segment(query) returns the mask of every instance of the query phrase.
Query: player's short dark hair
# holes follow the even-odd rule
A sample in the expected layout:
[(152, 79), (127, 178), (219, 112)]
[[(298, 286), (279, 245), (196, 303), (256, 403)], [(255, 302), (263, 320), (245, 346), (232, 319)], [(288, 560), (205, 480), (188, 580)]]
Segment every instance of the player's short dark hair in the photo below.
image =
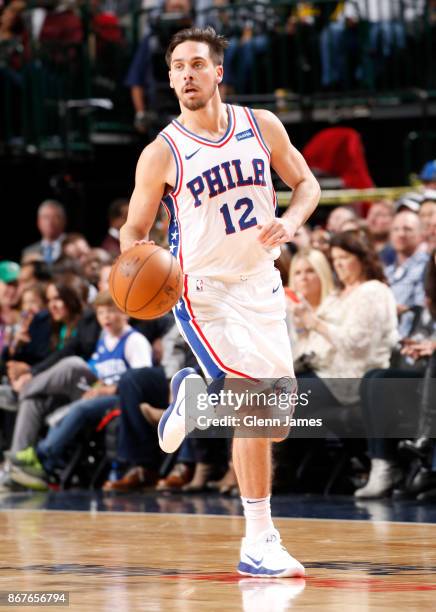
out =
[(171, 65), (171, 59), (174, 49), (180, 44), (187, 41), (201, 42), (207, 44), (209, 48), (209, 53), (212, 60), (215, 65), (222, 65), (224, 60), (224, 52), (228, 45), (228, 42), (225, 37), (217, 34), (213, 27), (209, 26), (205, 28), (193, 27), (181, 30), (173, 36), (168, 46), (165, 56), (166, 63), (170, 69)]

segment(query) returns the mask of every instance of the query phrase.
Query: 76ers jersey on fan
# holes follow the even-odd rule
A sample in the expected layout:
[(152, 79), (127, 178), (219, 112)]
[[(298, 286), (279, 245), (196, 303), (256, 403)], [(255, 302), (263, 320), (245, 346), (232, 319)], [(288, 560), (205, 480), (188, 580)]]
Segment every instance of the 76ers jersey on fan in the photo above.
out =
[(251, 109), (227, 104), (228, 126), (225, 135), (218, 141), (212, 141), (192, 133), (176, 120), (167, 126), (160, 134), (171, 149), (176, 165), (176, 184), (173, 190), (162, 199), (170, 218), (169, 235), (169, 249), (178, 259), (185, 274), (214, 277), (225, 281), (240, 280), (241, 276), (249, 276), (271, 269), (273, 260), (279, 256), (279, 249), (267, 249), (260, 244), (258, 225), (263, 225), (273, 219), (276, 213), (276, 198), (270, 173), (270, 152), (263, 138)]

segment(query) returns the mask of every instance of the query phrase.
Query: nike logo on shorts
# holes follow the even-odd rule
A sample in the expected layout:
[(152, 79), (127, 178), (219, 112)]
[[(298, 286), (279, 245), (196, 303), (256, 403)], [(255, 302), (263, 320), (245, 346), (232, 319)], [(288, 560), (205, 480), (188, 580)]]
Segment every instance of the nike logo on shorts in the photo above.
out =
[(185, 159), (187, 160), (191, 159), (194, 155), (200, 151), (201, 147), (199, 148), (192, 153), (188, 155), (186, 153), (185, 155)]

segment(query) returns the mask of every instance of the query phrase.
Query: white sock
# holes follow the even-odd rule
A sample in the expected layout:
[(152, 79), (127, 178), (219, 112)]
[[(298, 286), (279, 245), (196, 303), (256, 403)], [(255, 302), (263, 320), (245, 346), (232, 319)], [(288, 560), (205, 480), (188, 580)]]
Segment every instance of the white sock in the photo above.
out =
[(246, 523), (246, 531), (245, 535), (248, 540), (255, 540), (259, 534), (266, 530), (275, 528), (274, 527), (271, 517), (270, 495), (264, 498), (247, 498), (241, 497)]

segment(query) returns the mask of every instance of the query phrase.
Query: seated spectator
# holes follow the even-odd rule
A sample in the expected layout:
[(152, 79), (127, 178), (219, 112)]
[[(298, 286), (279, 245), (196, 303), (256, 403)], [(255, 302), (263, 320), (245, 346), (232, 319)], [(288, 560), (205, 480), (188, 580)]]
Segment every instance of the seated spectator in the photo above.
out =
[[(399, 430), (400, 423), (410, 423), (414, 427), (418, 422), (416, 449), (422, 451), (429, 446), (429, 434), (434, 424), (434, 399), (428, 396), (431, 385), (421, 391), (419, 385), (415, 384), (400, 385), (383, 383), (383, 379), (410, 378), (421, 379), (434, 374), (434, 357), (436, 349), (436, 291), (436, 256), (434, 252), (427, 268), (425, 290), (429, 308), (422, 308), (419, 317), (415, 317), (415, 324), (410, 332), (410, 336), (402, 341), (402, 350), (405, 360), (394, 368), (373, 370), (368, 372), (364, 379), (361, 390), (363, 415), (369, 438), (368, 443), (371, 460), (371, 467), (367, 484), (354, 492), (357, 498), (376, 498), (386, 496), (403, 478), (403, 473), (399, 463), (398, 446), (398, 437), (393, 437), (391, 432)], [(421, 418), (416, 418), (416, 409), (421, 403)], [(436, 484), (436, 476), (432, 481)]]
[(309, 334), (305, 328), (299, 328), (293, 320), (293, 313), (298, 307), (301, 301), (307, 302), (313, 310), (317, 311), (327, 296), (332, 292), (334, 287), (332, 270), (328, 261), (322, 253), (314, 249), (301, 250), (293, 257), (290, 268), (289, 287), (295, 295), (287, 294), (288, 328), (290, 332), (294, 361), (294, 368), (298, 372), (299, 358), (308, 352), (306, 345)]
[(421, 203), (420, 209), (418, 214), (421, 222), (422, 234), (424, 243), (428, 251), (431, 252), (432, 250), (428, 243), (431, 232), (431, 228), (430, 227), (433, 216), (436, 215), (436, 190), (426, 190), (422, 195), (423, 199)]
[[(107, 481), (103, 486), (103, 490), (125, 492), (141, 489), (145, 486), (155, 484), (157, 479), (157, 470), (160, 460), (160, 454), (156, 432), (156, 421), (154, 413), (161, 414), (168, 404), (169, 380), (179, 369), (192, 365), (194, 360), (190, 351), (174, 324), (162, 339), (163, 349), (162, 366), (129, 371), (121, 379), (119, 385), (120, 403), (122, 412), (118, 440), (118, 457), (128, 465), (122, 477), (114, 481)], [(182, 469), (182, 477), (178, 479), (179, 488), (188, 483), (193, 476), (194, 469)]]
[(30, 255), (36, 254), (42, 256), (43, 261), (49, 265), (53, 264), (61, 257), (62, 249), (62, 243), (65, 237), (64, 231), (66, 224), (66, 215), (63, 205), (54, 200), (46, 200), (40, 204), (37, 214), (37, 227), (41, 235), (41, 240), (29, 246), (24, 249), (21, 256), (22, 260)]
[(328, 231), (320, 226), (316, 226), (313, 230), (311, 236), (311, 247), (322, 252), (326, 256), (329, 261), (330, 257), (330, 235)]
[(85, 261), (91, 250), (91, 248), (86, 238), (82, 234), (76, 233), (70, 233), (66, 235), (62, 245), (62, 256), (78, 261), (80, 265), (83, 265)]
[(27, 286), (22, 293), (20, 303), (20, 318), (12, 337), (2, 356), (2, 360), (6, 361), (10, 359), (13, 359), (31, 364), (45, 357), (48, 353), (49, 348), (43, 337), (38, 334), (35, 336), (36, 323), (42, 318), (38, 316), (41, 312), (43, 318), (46, 319), (46, 308), (47, 304), (46, 295), (46, 285), (36, 284)]
[(403, 210), (408, 210), (417, 214), (419, 213), (423, 198), (422, 193), (415, 191), (414, 192), (410, 192), (403, 195), (395, 202), (395, 212), (399, 212)]
[(397, 312), (400, 317), (400, 334), (403, 338), (409, 333), (411, 323), (413, 319), (413, 313), (411, 309), (415, 306), (422, 306), (424, 302), (424, 288), (423, 284), (425, 267), (428, 260), (428, 254), (421, 251), (422, 237), (422, 231), (418, 215), (408, 210), (402, 210), (394, 216), (391, 232), (391, 244), (395, 251), (396, 258), (394, 263), (385, 267), (385, 273), (397, 303)]
[(99, 292), (108, 291), (109, 291), (109, 279), (112, 268), (112, 264), (104, 264), (100, 269), (99, 279), (97, 287)]
[(18, 281), (20, 271), (20, 267), (17, 263), (10, 261), (2, 261), (0, 264), (0, 355), (8, 344), (13, 333), (14, 327), (17, 324), (19, 316), (18, 304), (19, 300)]
[(20, 295), (22, 295), (24, 290), (29, 286), (39, 283), (45, 284), (52, 280), (52, 275), (50, 269), (44, 261), (30, 261), (26, 263), (22, 263), (18, 279), (19, 291)]
[[(340, 283), (340, 290), (326, 297), (317, 311), (306, 301), (301, 301), (294, 309), (295, 325), (305, 333), (306, 367), (309, 371), (298, 376), (300, 392), (305, 386), (304, 378), (309, 378), (308, 387), (313, 390), (312, 401), (316, 406), (339, 406), (357, 401), (359, 380), (376, 362), (381, 367), (388, 367), (392, 348), (397, 340), (397, 322), (394, 297), (386, 284), (382, 267), (370, 243), (362, 232), (344, 232), (333, 237), (331, 243), (333, 267)], [(334, 382), (340, 378), (348, 378), (347, 385)]]
[(292, 243), (296, 246), (298, 250), (306, 249), (310, 247), (311, 239), (311, 229), (309, 225), (305, 224), (299, 228), (292, 239)]
[(429, 252), (433, 252), (436, 248), (436, 213), (434, 213), (430, 220), (428, 224), (427, 236), (428, 250)]
[[(48, 359), (52, 359), (57, 352), (63, 349), (70, 339), (74, 338), (77, 332), (77, 325), (83, 310), (83, 301), (78, 289), (78, 284), (74, 286), (61, 281), (56, 281), (49, 284), (46, 291), (46, 295), (48, 306), (49, 318), (43, 313), (30, 324), (34, 329), (29, 328), (29, 332), (34, 338), (38, 338), (38, 344), (37, 349)], [(7, 372), (13, 388), (18, 394), (31, 381), (33, 372), (44, 363), (45, 358), (42, 362), (32, 358), (25, 360), (12, 359), (7, 362)], [(45, 354), (51, 352), (50, 356)]]
[[(92, 386), (84, 392), (81, 398), (57, 411), (64, 415), (60, 423), (52, 427), (46, 437), (37, 444), (17, 453), (11, 457), (12, 463), (19, 467), (11, 472), (12, 480), (30, 488), (47, 489), (47, 482), (57, 469), (64, 467), (67, 451), (84, 428), (91, 425), (96, 425), (108, 410), (115, 407), (119, 401), (117, 393), (119, 380), (124, 373), (131, 368), (143, 368), (151, 366), (151, 348), (144, 336), (129, 326), (127, 322), (127, 316), (116, 308), (109, 293), (105, 292), (98, 295), (95, 302), (96, 315), (102, 330), (100, 338), (95, 347), (95, 351), (88, 363), (82, 363), (89, 368), (88, 384), (93, 377)], [(63, 389), (63, 394), (68, 397), (68, 389)], [(71, 395), (76, 395), (75, 388)]]
[(333, 209), (330, 213), (327, 219), (326, 226), (327, 231), (331, 234), (333, 234), (341, 232), (343, 224), (348, 221), (354, 221), (358, 218), (353, 208), (346, 206), (338, 206)]
[(83, 266), (82, 264), (83, 273), (86, 279), (93, 287), (97, 287), (100, 279), (100, 271), (103, 266), (106, 265), (112, 264), (113, 258), (109, 253), (101, 248), (92, 248), (83, 260)]
[(372, 204), (368, 211), (366, 219), (367, 228), (375, 249), (384, 266), (389, 265), (394, 263), (396, 255), (394, 249), (390, 243), (390, 235), (394, 214), (394, 208), (392, 202), (387, 200), (382, 200)]
[(120, 243), (119, 236), (120, 228), (126, 223), (129, 204), (128, 198), (118, 198), (110, 204), (108, 212), (108, 218), (109, 226), (108, 231), (100, 247), (105, 250), (114, 257), (118, 256), (120, 253)]

